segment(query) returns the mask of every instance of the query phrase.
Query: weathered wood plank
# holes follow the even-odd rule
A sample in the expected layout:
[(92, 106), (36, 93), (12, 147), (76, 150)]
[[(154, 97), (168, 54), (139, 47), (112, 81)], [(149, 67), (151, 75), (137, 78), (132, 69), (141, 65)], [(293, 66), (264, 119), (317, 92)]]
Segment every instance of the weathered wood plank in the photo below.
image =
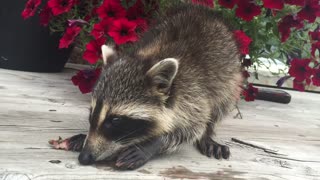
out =
[[(80, 166), (77, 160), (77, 153), (53, 150), (48, 144), (48, 140), (59, 136), (66, 137), (79, 133), (85, 133), (88, 127), (87, 116), (90, 96), (81, 94), (72, 84), (69, 80), (75, 71), (68, 69), (61, 73), (55, 74), (21, 72), (0, 69), (0, 179), (4, 180), (45, 179), (77, 179), (81, 180), (98, 179), (210, 179), (320, 179), (320, 94), (314, 94), (289, 91), (293, 97), (292, 102), (288, 105), (259, 101), (250, 103), (240, 102), (240, 108), (244, 119), (234, 119), (235, 111), (217, 128), (218, 140), (231, 146), (232, 156), (229, 160), (221, 161), (205, 157), (199, 154), (193, 147), (188, 145), (179, 152), (174, 154), (159, 157), (151, 161), (141, 168), (135, 171), (123, 172), (116, 171), (106, 165)], [(235, 138), (257, 146), (275, 150), (279, 155), (267, 153), (262, 150), (234, 142), (230, 138)], [(51, 163), (58, 159), (60, 163)]]

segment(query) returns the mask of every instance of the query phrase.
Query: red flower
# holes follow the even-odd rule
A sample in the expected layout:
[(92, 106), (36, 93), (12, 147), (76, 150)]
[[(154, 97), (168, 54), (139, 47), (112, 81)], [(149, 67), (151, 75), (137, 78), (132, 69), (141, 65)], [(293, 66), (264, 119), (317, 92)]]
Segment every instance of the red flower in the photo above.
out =
[(103, 19), (117, 19), (122, 18), (126, 16), (126, 12), (125, 10), (120, 3), (120, 1), (118, 0), (105, 0), (103, 4), (97, 9), (97, 13), (100, 18)]
[(320, 86), (320, 68), (313, 70), (313, 78), (312, 79), (313, 85), (318, 86)]
[(310, 35), (312, 40), (316, 41), (320, 41), (320, 29), (317, 30), (313, 32), (309, 32), (309, 36)]
[(304, 6), (305, 2), (305, 0), (284, 0), (286, 4), (295, 5), (300, 6)]
[(264, 6), (266, 8), (275, 9), (279, 9), (279, 10), (283, 9), (284, 5), (284, 0), (263, 0)]
[(192, 3), (201, 5), (206, 6), (213, 8), (214, 7), (214, 3), (213, 0), (192, 0)]
[(309, 59), (294, 59), (291, 61), (291, 65), (289, 71), (290, 76), (295, 77), (295, 80), (300, 82), (303, 81), (311, 76), (311, 68), (308, 66), (311, 60)]
[(252, 83), (251, 85), (250, 83), (247, 88), (248, 89), (245, 89), (242, 93), (242, 94), (245, 98), (245, 101), (254, 101), (258, 93), (258, 88), (253, 87)]
[(39, 15), (40, 19), (40, 24), (43, 26), (47, 26), (49, 23), (52, 16), (52, 12), (50, 7), (47, 4), (41, 11)]
[(291, 28), (294, 27), (298, 29), (301, 29), (303, 27), (303, 23), (298, 18), (291, 15), (287, 15), (279, 22), (278, 27), (279, 31), (281, 35), (281, 41), (284, 42), (288, 39), (291, 33)]
[(236, 10), (236, 16), (240, 18), (241, 18), (246, 21), (250, 21), (256, 16), (261, 14), (261, 8), (257, 5), (251, 0), (242, 0), (241, 3), (238, 3), (238, 8)]
[(86, 46), (86, 50), (85, 51), (83, 54), (83, 58), (89, 62), (90, 64), (94, 64), (95, 63), (100, 59), (102, 54), (101, 50), (101, 46), (106, 42), (106, 38), (98, 38), (100, 39), (90, 41)]
[(294, 79), (293, 82), (293, 88), (302, 92), (305, 90), (305, 86), (303, 82), (301, 81), (296, 80), (298, 79)]
[(220, 5), (230, 9), (234, 9), (233, 8), (238, 2), (238, 0), (218, 0), (218, 2)]
[(317, 42), (312, 44), (312, 46), (311, 53), (314, 58), (316, 54), (315, 55), (316, 50), (318, 50), (320, 54), (320, 41)]
[(62, 48), (68, 48), (70, 44), (74, 41), (75, 37), (80, 33), (81, 29), (81, 27), (75, 26), (71, 27), (68, 27), (66, 30), (66, 31), (63, 36), (60, 40), (59, 48), (61, 49)]
[(110, 28), (108, 33), (114, 40), (117, 45), (123, 44), (129, 42), (134, 42), (138, 40), (138, 37), (135, 31), (137, 26), (137, 25), (135, 22), (129, 21), (126, 19), (118, 19), (120, 20), (115, 20)]
[(85, 69), (87, 70), (80, 70), (76, 75), (72, 77), (72, 81), (75, 86), (79, 86), (80, 91), (84, 94), (91, 92), (96, 82), (100, 75), (102, 69), (98, 68), (94, 70)]
[(145, 17), (146, 16), (145, 12), (145, 8), (144, 5), (141, 0), (137, 0), (137, 2), (131, 7), (127, 10), (127, 16), (126, 14), (127, 19), (131, 21), (131, 20), (135, 20), (139, 18)]
[(23, 19), (26, 19), (35, 15), (36, 11), (38, 7), (41, 3), (41, 0), (28, 0), (25, 6), (25, 8), (22, 13), (21, 16), (22, 14)]
[(48, 5), (52, 10), (53, 15), (56, 16), (70, 11), (71, 9), (77, 2), (76, 0), (49, 0), (48, 3)]
[(242, 73), (243, 77), (246, 79), (250, 77), (250, 75), (248, 71), (244, 70)]
[(243, 55), (249, 54), (249, 46), (252, 41), (252, 39), (246, 35), (243, 31), (239, 30), (235, 30), (237, 31), (234, 31), (234, 34), (237, 41), (240, 47), (240, 50)]
[(92, 31), (91, 30), (91, 35), (96, 39), (98, 39), (105, 36), (108, 32), (111, 24), (113, 22), (111, 22), (107, 19), (102, 20), (100, 23), (95, 24)]
[(319, 16), (320, 16), (319, 12), (320, 10), (319, 0), (307, 0), (305, 1), (305, 5), (302, 9), (298, 14), (298, 16), (302, 19), (308, 20), (311, 23), (315, 22), (316, 17)]

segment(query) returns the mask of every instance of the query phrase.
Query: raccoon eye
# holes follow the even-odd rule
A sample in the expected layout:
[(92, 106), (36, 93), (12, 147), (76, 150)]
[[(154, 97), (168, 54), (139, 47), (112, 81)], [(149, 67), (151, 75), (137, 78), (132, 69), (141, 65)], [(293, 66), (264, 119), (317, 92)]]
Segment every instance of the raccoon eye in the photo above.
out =
[(120, 124), (121, 118), (118, 117), (114, 117), (114, 119), (113, 117), (111, 121), (112, 125), (116, 126)]

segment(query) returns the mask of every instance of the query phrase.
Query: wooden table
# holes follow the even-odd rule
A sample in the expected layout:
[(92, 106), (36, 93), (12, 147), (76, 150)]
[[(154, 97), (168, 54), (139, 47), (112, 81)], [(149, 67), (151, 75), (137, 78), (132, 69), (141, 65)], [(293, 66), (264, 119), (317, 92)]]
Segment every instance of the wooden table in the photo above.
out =
[(222, 160), (210, 159), (201, 155), (191, 146), (186, 146), (181, 152), (156, 158), (141, 168), (135, 171), (119, 172), (107, 166), (100, 165), (86, 166), (80, 166), (77, 160), (78, 153), (53, 150), (47, 143), (49, 139), (54, 139), (60, 136), (64, 138), (80, 133), (86, 133), (89, 103), (90, 96), (81, 94), (76, 87), (72, 85), (70, 79), (76, 70), (67, 69), (62, 73), (52, 74), (23, 72), (0, 69), (0, 180), (30, 180), (55, 179), (59, 180), (72, 179), (80, 179), (84, 180), (95, 179), (219, 179), (286, 179), (290, 180), (297, 179), (320, 179), (320, 94), (301, 93), (290, 91), (293, 101), (288, 105), (259, 101), (249, 103), (245, 102), (240, 102), (240, 109), (244, 119), (234, 118), (236, 110), (224, 121), (218, 129), (218, 139), (231, 147), (232, 156), (230, 160)]

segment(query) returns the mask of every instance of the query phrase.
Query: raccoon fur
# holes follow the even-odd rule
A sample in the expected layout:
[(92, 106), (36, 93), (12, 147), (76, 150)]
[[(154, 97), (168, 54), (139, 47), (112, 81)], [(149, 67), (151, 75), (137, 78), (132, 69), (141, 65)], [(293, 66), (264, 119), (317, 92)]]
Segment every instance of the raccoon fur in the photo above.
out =
[(92, 94), (92, 103), (89, 121), (90, 128), (79, 157), (80, 163), (85, 165), (113, 157), (116, 161), (116, 167), (124, 169), (135, 169), (146, 163), (149, 159), (158, 154), (175, 151), (183, 143), (194, 143), (201, 153), (210, 157), (227, 159), (230, 154), (228, 147), (217, 143), (211, 138), (214, 134), (214, 127), (228, 112), (235, 103), (241, 74), (240, 59), (240, 53), (231, 28), (222, 16), (205, 7), (194, 5), (180, 5), (169, 10), (167, 16), (162, 18), (157, 25), (144, 34), (134, 46), (134, 51), (127, 54), (117, 54), (111, 46), (103, 46), (102, 49), (105, 65)]

